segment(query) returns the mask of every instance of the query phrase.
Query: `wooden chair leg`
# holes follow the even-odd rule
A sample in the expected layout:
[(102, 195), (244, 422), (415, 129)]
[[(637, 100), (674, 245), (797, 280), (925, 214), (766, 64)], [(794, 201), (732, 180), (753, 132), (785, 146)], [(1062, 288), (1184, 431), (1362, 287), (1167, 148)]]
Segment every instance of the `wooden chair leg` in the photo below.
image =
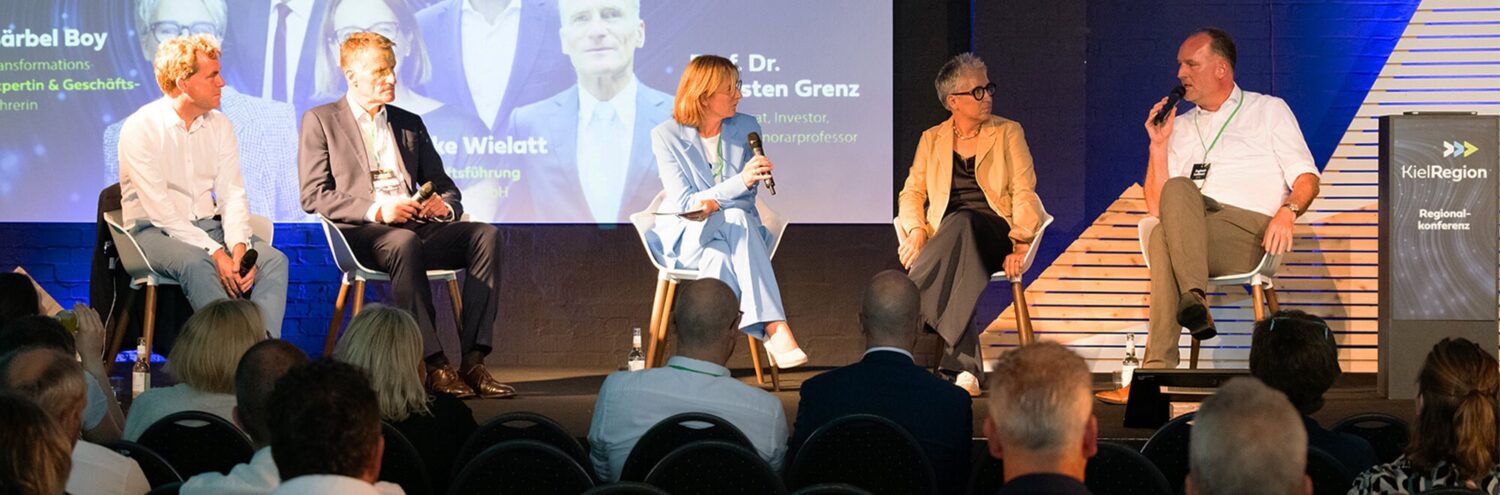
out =
[(153, 285), (147, 285), (145, 291), (145, 303), (142, 333), (145, 343), (145, 348), (148, 360), (153, 350), (154, 330), (156, 315), (157, 291), (157, 287)]
[(362, 280), (356, 280), (354, 286), (355, 290), (351, 318), (358, 315), (362, 308), (364, 300), (366, 281)]
[(679, 284), (677, 280), (671, 280), (668, 284), (664, 300), (663, 311), (659, 325), (653, 332), (653, 345), (655, 349), (656, 362), (648, 362), (648, 367), (662, 367), (666, 361), (667, 335), (671, 320), (671, 314), (675, 301), (675, 297)]
[(1016, 318), (1019, 335), (1018, 339), (1020, 345), (1027, 345), (1034, 342), (1031, 320), (1029, 313), (1029, 308), (1025, 297), (1024, 286), (1018, 281), (1014, 281), (1010, 284), (1013, 291), (1013, 302), (1016, 312)]
[[(105, 364), (107, 370), (112, 365), (122, 346), (124, 336), (127, 330), (131, 314), (130, 310), (139, 291), (132, 289), (127, 294), (120, 315), (113, 328), (110, 344)], [(110, 315), (105, 315), (106, 319)]]
[(1190, 369), (1198, 369), (1199, 365), (1199, 361), (1201, 341), (1195, 338), (1190, 337), (1191, 342), (1190, 353)]
[[(760, 346), (756, 339), (752, 336), (746, 334), (747, 342), (747, 349), (751, 356), (754, 370), (756, 377), (757, 384), (764, 385), (765, 383), (760, 356)], [(768, 356), (769, 361), (769, 352), (767, 352)]]
[(334, 303), (334, 308), (328, 332), (325, 338), (325, 345), (321, 354), (325, 357), (331, 356), (337, 339), (339, 335), (339, 331), (343, 318), (345, 307), (350, 285), (346, 280), (341, 280), (340, 289), (337, 297)]
[(766, 359), (770, 372), (773, 392), (780, 392), (781, 390), (779, 372), (779, 367), (770, 353), (768, 349), (766, 352)]
[(1274, 288), (1269, 286), (1263, 288), (1269, 311), (1273, 316), (1280, 311), (1279, 303), (1276, 296), (1276, 292)]
[(1265, 296), (1262, 286), (1257, 284), (1252, 287), (1252, 296), (1254, 307), (1254, 315), (1257, 322), (1265, 318)]
[(668, 282), (667, 280), (659, 278), (655, 291), (653, 299), (653, 303), (647, 338), (649, 339), (645, 344), (647, 354), (646, 361), (648, 367), (655, 362), (656, 356), (656, 342), (660, 338), (657, 334), (657, 330), (663, 318), (663, 310)]
[(456, 278), (447, 280), (447, 284), (449, 292), (456, 327), (461, 328), (463, 323), (462, 310), (461, 294), (459, 285)]

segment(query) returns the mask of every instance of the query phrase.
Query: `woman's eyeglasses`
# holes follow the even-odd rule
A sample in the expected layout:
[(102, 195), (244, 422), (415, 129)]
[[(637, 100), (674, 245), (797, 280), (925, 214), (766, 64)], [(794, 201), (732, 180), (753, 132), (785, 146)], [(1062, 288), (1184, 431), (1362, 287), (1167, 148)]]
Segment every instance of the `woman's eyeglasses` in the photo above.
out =
[(970, 95), (977, 101), (983, 101), (987, 95), (993, 95), (996, 89), (996, 85), (994, 83), (990, 83), (983, 86), (976, 87), (969, 91), (949, 94), (955, 96), (964, 95)]
[(217, 25), (207, 22), (194, 23), (185, 25), (172, 22), (157, 22), (150, 26), (151, 31), (156, 40), (160, 43), (172, 38), (193, 34), (208, 34), (217, 36)]

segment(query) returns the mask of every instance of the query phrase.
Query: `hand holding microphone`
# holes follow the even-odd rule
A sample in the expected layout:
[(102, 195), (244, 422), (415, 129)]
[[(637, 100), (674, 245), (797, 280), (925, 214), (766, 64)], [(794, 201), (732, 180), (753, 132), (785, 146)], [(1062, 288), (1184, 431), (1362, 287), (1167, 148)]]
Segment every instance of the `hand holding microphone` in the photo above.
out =
[(1185, 93), (1184, 86), (1178, 85), (1161, 101), (1156, 104), (1148, 114), (1148, 118), (1144, 126), (1153, 145), (1165, 145), (1167, 139), (1172, 132), (1176, 106)]
[(748, 188), (757, 179), (763, 179), (767, 188), (772, 195), (776, 194), (775, 182), (771, 174), (772, 165), (764, 153), (760, 136), (757, 132), (750, 132), (747, 137), (748, 144), (756, 158), (746, 165), (746, 172), (759, 169), (753, 166), (759, 161), (764, 163), (764, 175), (757, 173), (749, 178), (753, 179), (746, 182)]

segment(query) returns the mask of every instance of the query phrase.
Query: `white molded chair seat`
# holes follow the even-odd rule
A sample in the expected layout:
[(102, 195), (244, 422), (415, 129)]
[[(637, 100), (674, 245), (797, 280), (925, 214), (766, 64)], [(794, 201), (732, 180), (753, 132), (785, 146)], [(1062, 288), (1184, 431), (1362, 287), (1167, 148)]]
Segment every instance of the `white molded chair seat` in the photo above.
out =
[[(661, 367), (666, 359), (666, 335), (676, 290), (680, 282), (696, 280), (700, 278), (697, 270), (693, 270), (669, 267), (659, 255), (664, 250), (660, 241), (652, 230), (658, 217), (656, 213), (666, 196), (665, 191), (658, 193), (646, 209), (630, 215), (630, 219), (641, 240), (649, 260), (658, 271), (658, 282), (655, 294), (649, 328), (650, 342), (647, 348), (647, 367)], [(769, 257), (773, 259), (788, 223), (787, 219), (768, 206), (761, 198), (757, 197), (756, 206), (762, 225), (770, 235)], [(759, 352), (754, 337), (746, 335), (758, 383), (765, 384)], [(769, 363), (773, 389), (780, 391), (779, 371), (773, 363)]]
[[(1242, 273), (1209, 277), (1207, 281), (1211, 287), (1250, 285), (1254, 305), (1253, 312), (1257, 321), (1264, 318), (1266, 305), (1273, 314), (1279, 311), (1279, 304), (1276, 298), (1274, 286), (1274, 277), (1284, 255), (1273, 255), (1266, 253), (1252, 270)], [(1150, 267), (1149, 243), (1151, 232), (1161, 223), (1158, 217), (1146, 216), (1138, 224), (1138, 233), (1141, 253), (1146, 266)], [(1192, 339), (1190, 351), (1190, 369), (1197, 369), (1201, 344), (1198, 339)]]
[[(135, 239), (133, 229), (126, 227), (122, 219), (122, 209), (104, 212), (103, 217), (107, 225), (123, 268), (131, 278), (130, 287), (137, 290), (144, 286), (146, 296), (142, 333), (148, 354), (152, 352), (154, 341), (154, 330), (156, 311), (157, 287), (163, 286), (180, 285), (180, 282), (155, 270)], [(274, 223), (265, 217), (251, 214), (249, 220), (253, 235), (260, 238), (267, 244), (272, 244), (274, 237)], [(127, 318), (121, 318), (113, 332), (108, 359), (113, 360), (120, 350)], [(132, 292), (132, 299), (127, 302), (127, 306), (132, 303), (134, 294)]]

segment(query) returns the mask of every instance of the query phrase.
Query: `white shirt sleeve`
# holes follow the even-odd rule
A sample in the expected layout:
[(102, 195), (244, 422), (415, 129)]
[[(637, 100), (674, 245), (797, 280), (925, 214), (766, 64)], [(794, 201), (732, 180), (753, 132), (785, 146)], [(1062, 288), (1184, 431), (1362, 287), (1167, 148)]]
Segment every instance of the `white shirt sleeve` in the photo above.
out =
[(131, 191), (137, 195), (141, 207), (150, 223), (163, 231), (173, 238), (211, 253), (222, 246), (204, 231), (198, 228), (188, 220), (188, 212), (181, 211), (169, 200), (167, 193), (169, 185), (157, 159), (163, 138), (153, 126), (131, 120), (122, 129), (119, 145), (119, 157), (122, 184), (128, 180), (132, 183)]
[(239, 152), (232, 125), (225, 116), (215, 114), (215, 140), (217, 147), (217, 171), (214, 181), (214, 187), (225, 241), (224, 245), (231, 248), (238, 243), (244, 243), (248, 246), (252, 232), (249, 221), (249, 206), (240, 164)]
[(1272, 108), (1268, 110), (1268, 123), (1271, 132), (1273, 153), (1282, 171), (1283, 177), (1288, 188), (1292, 187), (1297, 177), (1309, 173), (1319, 176), (1319, 172), (1295, 116), (1285, 101), (1275, 97), (1272, 101)]

